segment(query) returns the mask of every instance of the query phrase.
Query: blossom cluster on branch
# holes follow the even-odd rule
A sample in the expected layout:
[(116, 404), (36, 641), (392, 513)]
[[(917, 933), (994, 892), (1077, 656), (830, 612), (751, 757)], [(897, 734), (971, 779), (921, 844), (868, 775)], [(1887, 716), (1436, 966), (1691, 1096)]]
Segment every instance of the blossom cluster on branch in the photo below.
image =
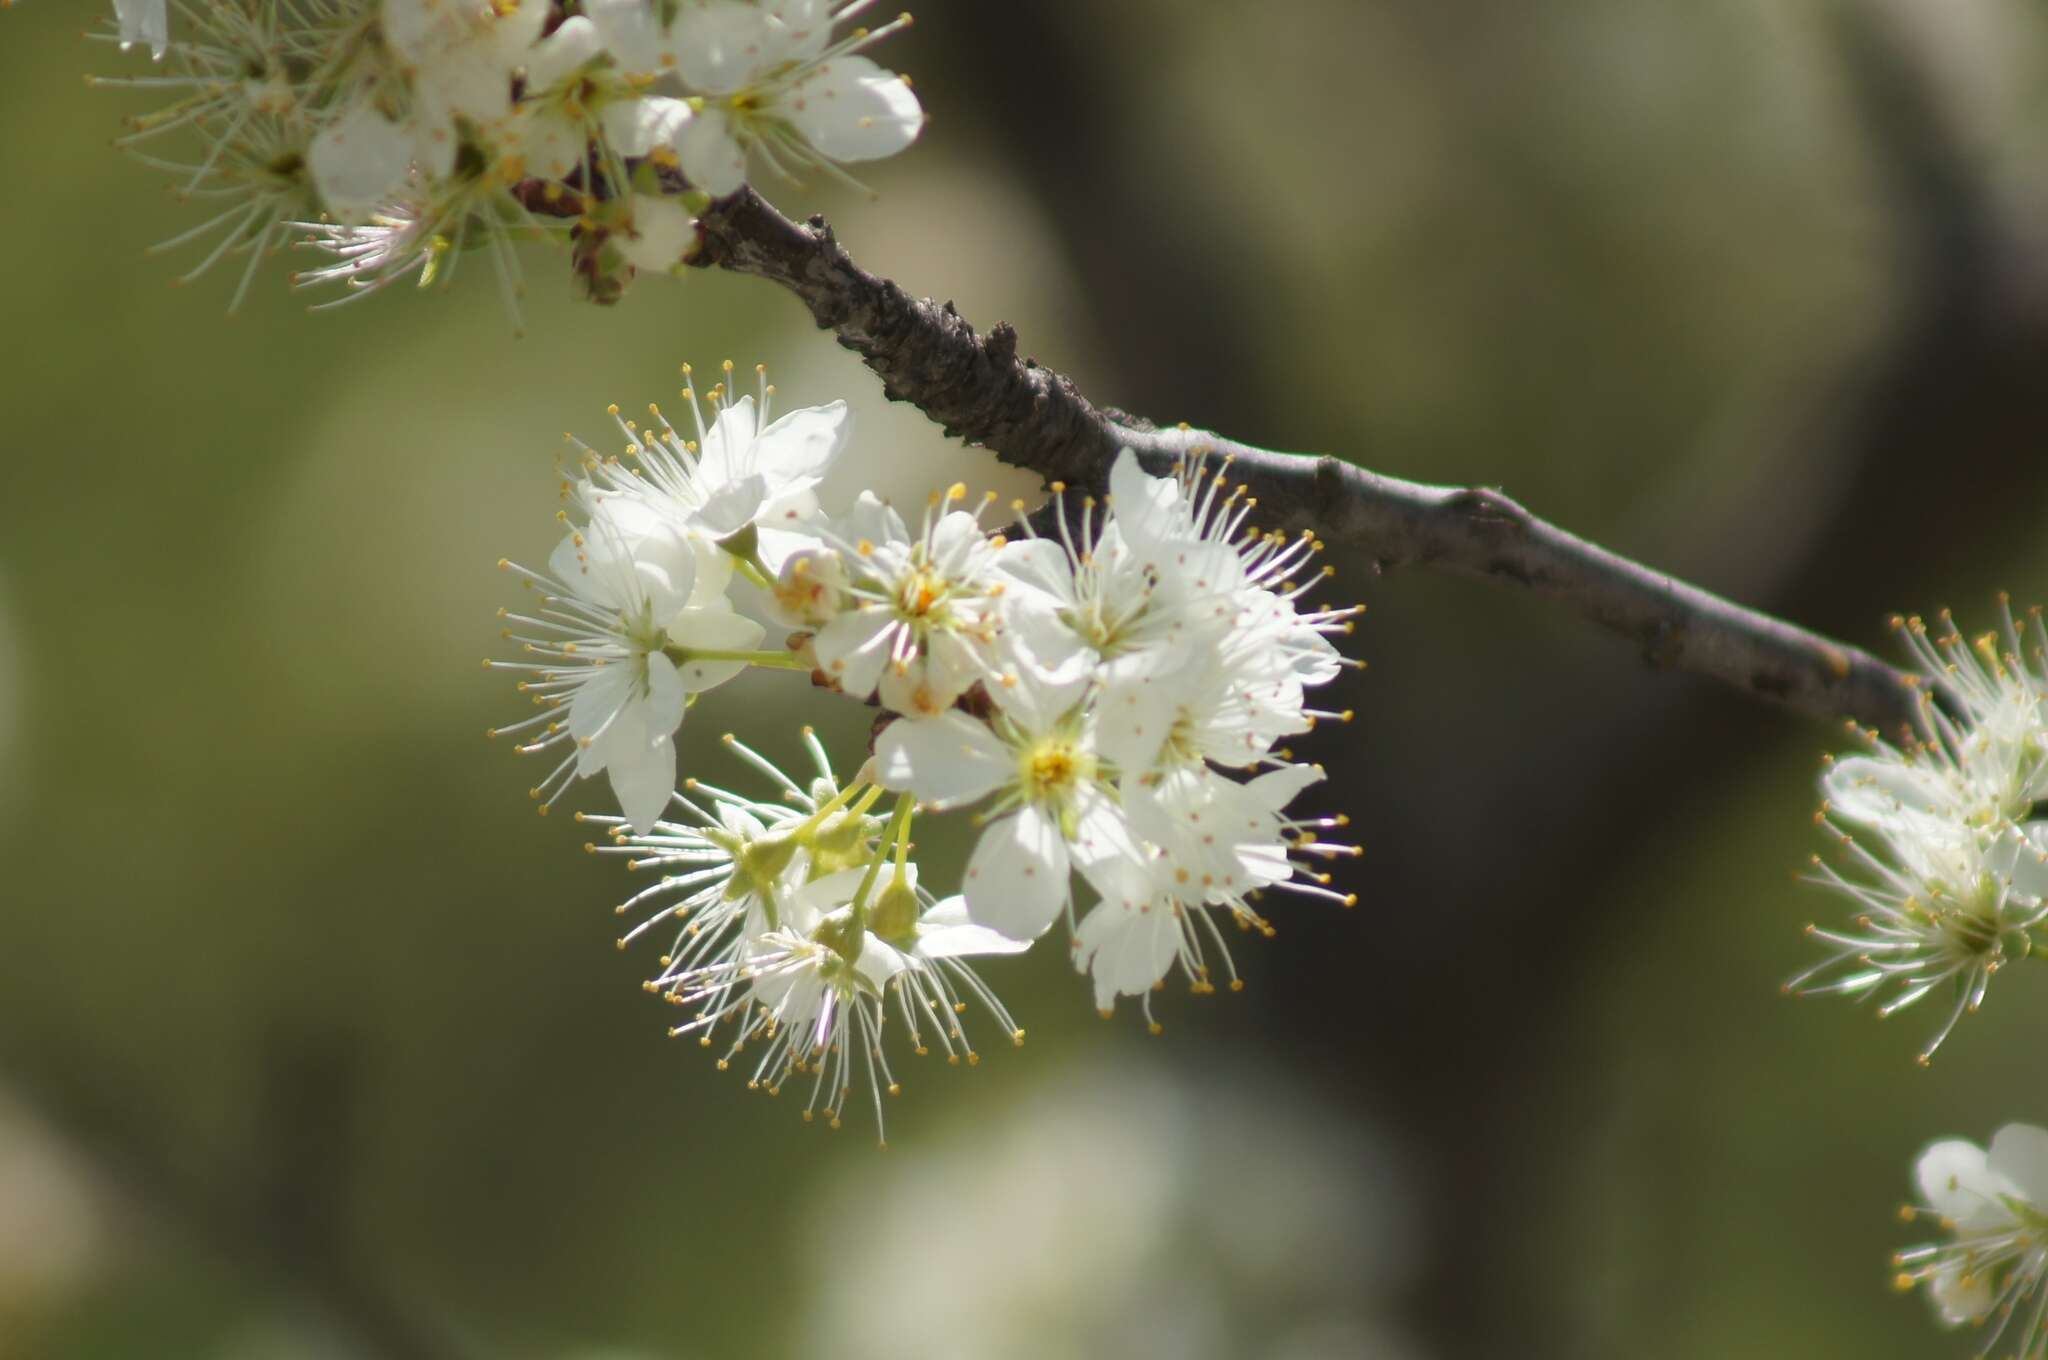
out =
[[(932, 418), (1037, 469), (1075, 467), (1044, 447), (1080, 427), (1099, 463), (1128, 439), (1172, 474), (1154, 476), (1124, 447), (1101, 499), (1056, 495), (1048, 514), (1006, 522), (959, 484), (933, 495), (913, 522), (870, 493), (829, 514), (816, 493), (852, 437), (844, 402), (773, 415), (773, 388), (686, 390), (687, 428), (618, 415), (619, 453), (579, 444), (563, 485), (565, 534), (542, 571), (516, 567), (531, 600), (503, 615), (520, 657), (501, 661), (536, 711), (500, 730), (548, 766), (531, 791), (545, 813), (580, 780), (604, 775), (619, 811), (579, 816), (604, 831), (588, 848), (655, 878), (620, 904), (625, 945), (654, 936), (664, 949), (645, 989), (688, 1014), (675, 1025), (771, 1094), (796, 1081), (806, 1114), (837, 1125), (858, 1091), (876, 1110), (899, 1088), (888, 1041), (973, 1064), (976, 1032), (1024, 1036), (974, 961), (1023, 952), (1060, 924), (1104, 1014), (1131, 995), (1154, 1030), (1149, 997), (1177, 970), (1198, 993), (1236, 979), (1227, 930), (1270, 931), (1260, 899), (1276, 892), (1350, 905), (1324, 866), (1355, 849), (1332, 835), (1346, 820), (1289, 811), (1323, 773), (1283, 745), (1326, 717), (1308, 696), (1349, 664), (1332, 645), (1358, 610), (1315, 605), (1317, 536), (1259, 532), (1251, 499), (1188, 441), (1168, 446), (1150, 426), (1103, 424), (1070, 387), (1017, 359), (1014, 333), (979, 337), (956, 316), (858, 271), (822, 227), (806, 233), (739, 191), (756, 165), (790, 179), (896, 154), (917, 139), (925, 115), (908, 82), (863, 54), (910, 19), (852, 28), (871, 0), (114, 0), (109, 40), (150, 51), (149, 72), (97, 82), (168, 97), (118, 141), (211, 212), (162, 246), (200, 250), (187, 279), (239, 257), (238, 303), (264, 259), (296, 237), (325, 255), (294, 282), (362, 292), (449, 278), (465, 255), (486, 254), (516, 315), (521, 239), (564, 241), (587, 295), (613, 301), (638, 272), (710, 260), (780, 280)], [(1872, 1000), (1883, 1016), (1935, 997), (1945, 1009), (1919, 1059), (1926, 1064), (2007, 965), (2048, 952), (2048, 636), (2038, 612), (1979, 636), (1900, 619), (1915, 675), (1650, 572), (1480, 489), (1426, 488), (1250, 448), (1263, 487), (1289, 489), (1295, 515), (1385, 552), (1374, 536), (1408, 536), (1407, 556), (1536, 587), (1633, 636), (1653, 638), (1652, 657), (1879, 724), (1917, 720), (1918, 733), (1857, 730), (1866, 752), (1829, 763), (1818, 821), (1840, 853), (1811, 874), (1853, 907), (1846, 922), (1809, 930), (1824, 952), (1787, 990)], [(1987, 1324), (1983, 1355), (2048, 1356), (2048, 1130), (2011, 1124), (1985, 1147), (1946, 1139), (1923, 1152), (1907, 1221), (1936, 1220), (1946, 1239), (1897, 1254), (1896, 1283), (1926, 1288), (1944, 1322)], [(677, 738), (698, 695), (757, 670), (782, 670), (877, 713), (869, 747), (843, 778), (807, 726), (808, 771), (792, 775), (731, 735), (723, 744), (763, 782), (757, 795), (679, 776)], [(977, 835), (957, 891), (935, 891), (914, 860), (916, 824), (958, 809)], [(946, 374), (944, 394), (901, 380), (917, 367)]]
[(466, 253), (488, 254), (514, 315), (522, 282), (515, 243), (537, 237), (569, 242), (575, 273), (592, 299), (615, 300), (636, 272), (673, 270), (694, 240), (694, 213), (744, 184), (752, 161), (790, 178), (815, 171), (847, 180), (842, 164), (891, 156), (915, 140), (925, 117), (907, 79), (877, 66), (862, 50), (910, 21), (841, 30), (870, 0), (196, 0), (167, 15), (162, 0), (118, 0), (116, 21), (121, 44), (146, 43), (157, 60), (150, 73), (99, 81), (171, 96), (170, 104), (134, 118), (119, 144), (177, 178), (177, 192), (212, 209), (202, 222), (161, 244), (202, 250), (189, 279), (232, 256), (245, 259), (233, 300), (240, 302), (263, 259), (296, 236), (325, 253), (327, 261), (293, 276), (300, 285), (342, 284), (343, 299), (402, 280), (445, 279)]
[[(1149, 995), (1177, 968), (1197, 992), (1236, 980), (1224, 929), (1271, 930), (1255, 902), (1272, 891), (1350, 905), (1321, 866), (1356, 849), (1329, 836), (1345, 818), (1295, 816), (1288, 807), (1323, 774), (1281, 744), (1339, 713), (1313, 707), (1308, 695), (1348, 665), (1330, 640), (1351, 630), (1356, 607), (1320, 608), (1305, 598), (1325, 577), (1313, 536), (1260, 533), (1248, 498), (1197, 462), (1156, 478), (1127, 453), (1114, 467), (1109, 497), (1056, 511), (1044, 536), (1021, 517), (1009, 533), (990, 524), (993, 495), (971, 502), (963, 484), (932, 495), (914, 524), (869, 492), (837, 515), (822, 512), (816, 488), (851, 439), (844, 402), (775, 414), (765, 374), (742, 395), (729, 365), (709, 393), (685, 389), (685, 430), (651, 406), (644, 423), (613, 412), (624, 447), (612, 455), (580, 443), (562, 490), (567, 530), (543, 572), (514, 566), (534, 600), (504, 615), (522, 658), (487, 663), (514, 672), (537, 713), (500, 730), (551, 763), (532, 791), (545, 811), (579, 778), (605, 775), (620, 810), (593, 848), (661, 876), (619, 908), (640, 918), (620, 943), (667, 929), (660, 971), (646, 986), (694, 1015), (673, 1030), (709, 1045), (729, 1033), (721, 1067), (754, 1045), (751, 1082), (774, 1092), (797, 1074), (810, 1080), (806, 1110), (837, 1122), (857, 1085), (874, 1099), (897, 1088), (882, 1040), (893, 1016), (913, 1049), (976, 1059), (962, 1012), (978, 1001), (1004, 1035), (1023, 1034), (966, 959), (1021, 951), (1063, 920), (1102, 1011), (1133, 995), (1153, 1029)], [(676, 736), (695, 697), (752, 669), (801, 671), (814, 687), (879, 709), (872, 751), (843, 782), (807, 728), (815, 772), (793, 778), (729, 736), (726, 744), (769, 782), (764, 798), (678, 777)], [(978, 834), (958, 893), (935, 895), (911, 858), (917, 818), (967, 808)], [(1095, 899), (1081, 912), (1076, 879)]]

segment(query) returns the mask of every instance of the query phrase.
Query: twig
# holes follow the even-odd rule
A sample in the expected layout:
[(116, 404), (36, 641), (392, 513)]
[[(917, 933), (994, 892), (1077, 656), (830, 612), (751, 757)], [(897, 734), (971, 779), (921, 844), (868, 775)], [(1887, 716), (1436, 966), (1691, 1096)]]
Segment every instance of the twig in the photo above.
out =
[(1186, 427), (1166, 429), (1091, 405), (1069, 380), (1018, 355), (1016, 331), (1001, 323), (982, 336), (950, 305), (917, 298), (858, 267), (819, 216), (804, 225), (790, 221), (749, 189), (714, 204), (701, 221), (696, 263), (768, 279), (790, 290), (882, 379), (887, 397), (912, 403), (953, 436), (986, 446), (1007, 462), (1080, 487), (1101, 488), (1117, 451), (1129, 446), (1154, 469), (1185, 457), (1227, 459), (1272, 528), (1303, 530), (1369, 555), (1382, 567), (1422, 565), (1532, 590), (1635, 642), (1648, 665), (1711, 676), (1755, 696), (1824, 718), (1851, 717), (1895, 736), (1915, 729), (1921, 694), (1903, 673), (1872, 656), (1652, 570), (1547, 523), (1493, 488), (1429, 486), (1371, 473), (1332, 457), (1279, 453)]

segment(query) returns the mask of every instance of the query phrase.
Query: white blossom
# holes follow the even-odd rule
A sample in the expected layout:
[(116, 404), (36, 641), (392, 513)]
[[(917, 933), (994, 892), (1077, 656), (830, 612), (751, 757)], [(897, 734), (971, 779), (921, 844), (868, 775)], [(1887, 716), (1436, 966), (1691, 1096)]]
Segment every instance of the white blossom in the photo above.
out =
[(778, 0), (768, 3), (721, 0), (681, 7), (665, 28), (648, 0), (593, 0), (588, 11), (615, 60), (626, 70), (651, 78), (672, 77), (694, 98), (693, 117), (673, 127), (671, 145), (691, 184), (715, 197), (731, 193), (745, 182), (749, 150), (780, 171), (814, 167), (834, 172), (840, 163), (884, 158), (905, 149), (916, 138), (925, 117), (908, 81), (856, 53), (904, 25), (901, 19), (834, 43), (830, 34), (836, 21), (865, 6), (866, 0), (834, 6), (819, 0)]
[(886, 822), (869, 811), (881, 791), (861, 777), (841, 788), (813, 732), (803, 734), (819, 773), (802, 787), (761, 756), (728, 737), (726, 746), (776, 782), (781, 801), (765, 803), (691, 780), (673, 801), (690, 819), (629, 831), (613, 818), (587, 819), (618, 828), (611, 843), (592, 850), (629, 856), (629, 868), (660, 870), (663, 879), (619, 906), (621, 915), (646, 910), (649, 917), (619, 940), (622, 948), (664, 921), (675, 922), (673, 942), (646, 990), (696, 1014), (670, 1031), (712, 1047), (717, 1032), (730, 1024), (733, 1038), (717, 1066), (728, 1068), (751, 1043), (758, 1046), (748, 1085), (775, 1094), (794, 1077), (808, 1088), (804, 1118), (821, 1114), (836, 1128), (858, 1083), (866, 1088), (881, 1126), (883, 1094), (900, 1091), (882, 1042), (892, 1019), (901, 1024), (916, 1054), (938, 1047), (953, 1063), (978, 1061), (961, 1018), (969, 999), (980, 1003), (1015, 1043), (1024, 1033), (965, 960), (976, 955), (1015, 953), (1026, 947), (967, 922), (959, 898), (937, 902), (918, 885), (917, 866), (908, 859), (909, 806), (903, 803)]
[(1849, 863), (1844, 873), (1816, 858), (1813, 879), (1847, 896), (1856, 908), (1848, 925), (1807, 931), (1827, 948), (1826, 956), (1786, 984), (1794, 992), (1875, 998), (1882, 1017), (1939, 992), (1949, 1001), (1947, 1015), (1919, 1057), (1925, 1064), (1963, 1016), (1981, 1007), (1992, 979), (2005, 964), (2038, 951), (2036, 933), (2048, 918), (2048, 822), (2033, 817), (2048, 776), (2048, 680), (2042, 679), (2042, 632), (2038, 612), (2025, 640), (2002, 601), (2002, 630), (1966, 641), (1945, 612), (1934, 636), (1919, 619), (1895, 621), (1920, 668), (1922, 732), (1898, 746), (1871, 732), (1860, 733), (1870, 751), (1830, 762), (1821, 779), (1826, 799), (1817, 821), (1835, 836)]
[(1914, 1172), (1921, 1201), (1907, 1210), (1908, 1219), (1923, 1215), (1937, 1221), (1950, 1239), (1897, 1253), (1895, 1282), (1902, 1290), (1924, 1285), (1944, 1326), (1975, 1325), (1989, 1329), (1977, 1353), (1985, 1357), (1999, 1351), (2020, 1360), (2040, 1355), (2048, 1340), (2048, 1226), (2048, 1129), (2013, 1123), (1998, 1130), (1987, 1149), (1963, 1139), (1943, 1140), (1923, 1150)]
[(1112, 772), (1093, 747), (1092, 719), (1083, 706), (1062, 707), (1056, 696), (1028, 677), (1007, 688), (1008, 705), (985, 722), (956, 710), (897, 720), (884, 729), (876, 743), (877, 780), (887, 787), (910, 792), (934, 809), (970, 805), (992, 796), (994, 802), (978, 818), (984, 825), (968, 863), (963, 892), (969, 919), (1017, 940), (1037, 939), (1071, 906), (1071, 872), (1077, 868), (1102, 890), (1117, 863), (1130, 861), (1140, 853), (1117, 798)]
[(1299, 791), (1323, 776), (1318, 768), (1298, 765), (1272, 770), (1242, 785), (1212, 771), (1183, 771), (1160, 793), (1124, 788), (1124, 804), (1139, 845), (1138, 855), (1108, 865), (1090, 879), (1102, 896), (1074, 930), (1074, 965), (1093, 977), (1097, 1008), (1108, 1016), (1118, 996), (1138, 996), (1148, 1028), (1159, 1029), (1149, 999), (1157, 984), (1178, 966), (1197, 995), (1214, 991), (1212, 950), (1234, 990), (1241, 988), (1222, 924), (1270, 936), (1275, 929), (1254, 904), (1264, 890), (1285, 891), (1352, 907), (1357, 895), (1332, 890), (1330, 875), (1311, 866), (1357, 853), (1357, 847), (1325, 839), (1326, 832), (1349, 825), (1345, 816), (1298, 818), (1284, 812)]
[(1835, 826), (1851, 865), (1846, 875), (1816, 856), (1812, 879), (1848, 897), (1855, 906), (1851, 922), (1835, 928), (1809, 927), (1807, 934), (1826, 948), (1827, 955), (1786, 983), (1788, 992), (1875, 998), (1879, 1016), (1888, 1016), (1937, 992), (1948, 1000), (1947, 1014), (1918, 1058), (1924, 1066), (1963, 1016), (1980, 1008), (1993, 978), (2007, 963), (2028, 957), (2037, 947), (2033, 933), (2048, 917), (2048, 822), (2004, 830), (1992, 840), (1977, 836), (1931, 837), (1909, 821), (1900, 835), (1876, 834), (1883, 855)]
[(549, 807), (571, 778), (606, 772), (627, 821), (639, 830), (651, 829), (675, 786), (674, 732), (683, 719), (687, 681), (669, 652), (674, 622), (685, 614), (695, 582), (695, 555), (688, 541), (656, 524), (630, 522), (600, 506), (584, 528), (571, 531), (551, 556), (548, 576), (514, 567), (540, 594), (536, 613), (504, 615), (527, 632), (508, 632), (537, 662), (490, 664), (528, 673), (520, 687), (543, 710), (539, 715), (497, 731), (520, 733), (539, 728), (518, 750), (531, 754), (565, 744), (573, 748), (534, 788), (534, 796)]
[(931, 497), (919, 532), (913, 536), (893, 509), (865, 493), (850, 513), (817, 528), (823, 543), (837, 553), (845, 584), (834, 597), (840, 611), (820, 626), (812, 643), (819, 667), (840, 690), (859, 699), (875, 695), (895, 712), (931, 717), (943, 714), (976, 683), (1000, 684), (1009, 675), (1000, 642), (1010, 580), (999, 570), (1005, 548), (991, 539), (979, 521), (987, 500), (971, 512), (948, 508), (966, 497), (965, 485), (955, 484), (946, 494)]
[[(723, 377), (701, 401), (694, 385), (683, 390), (696, 438), (685, 438), (656, 406), (650, 405), (651, 428), (611, 411), (627, 441), (623, 458), (607, 458), (584, 446), (585, 468), (605, 493), (638, 500), (673, 525), (709, 545), (751, 531), (759, 551), (777, 558), (814, 541), (795, 530), (817, 511), (816, 488), (846, 448), (853, 427), (850, 412), (843, 399), (774, 416), (775, 389), (767, 382), (765, 366), (756, 366), (757, 391), (742, 395), (735, 390), (730, 360), (722, 366)], [(715, 568), (729, 576), (730, 562)], [(685, 379), (694, 377), (692, 368), (683, 366)]]

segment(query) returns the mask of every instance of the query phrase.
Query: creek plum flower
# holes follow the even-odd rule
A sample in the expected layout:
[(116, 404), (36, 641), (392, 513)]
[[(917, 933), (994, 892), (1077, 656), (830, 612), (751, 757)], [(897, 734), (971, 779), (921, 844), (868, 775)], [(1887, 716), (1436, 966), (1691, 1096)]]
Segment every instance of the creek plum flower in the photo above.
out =
[(1999, 1351), (2020, 1360), (2040, 1355), (2048, 1340), (2048, 1172), (2048, 1130), (2020, 1123), (2001, 1127), (1986, 1149), (1961, 1138), (1939, 1141), (1923, 1151), (1914, 1170), (1920, 1201), (1906, 1210), (1908, 1220), (1923, 1216), (1938, 1221), (1949, 1240), (1908, 1249), (1894, 1256), (1895, 1284), (1902, 1290), (1923, 1286), (1944, 1326), (1975, 1325), (1989, 1329), (1978, 1354), (1985, 1357)]
[(566, 744), (574, 748), (535, 786), (534, 795), (548, 808), (571, 779), (606, 772), (628, 822), (641, 831), (651, 828), (673, 791), (676, 773), (673, 734), (683, 719), (687, 684), (669, 651), (672, 624), (687, 610), (695, 582), (695, 554), (687, 539), (647, 523), (623, 523), (601, 507), (585, 528), (570, 532), (551, 555), (547, 576), (502, 562), (540, 593), (536, 613), (503, 615), (528, 631), (507, 633), (540, 661), (490, 664), (527, 673), (520, 687), (543, 711), (500, 732), (541, 731), (518, 747), (524, 755)]
[[(773, 416), (774, 387), (767, 382), (765, 366), (756, 365), (757, 392), (743, 395), (734, 391), (732, 363), (723, 364), (723, 378), (701, 401), (694, 386), (684, 389), (696, 438), (687, 440), (654, 405), (648, 408), (655, 425), (649, 428), (611, 411), (627, 441), (623, 459), (607, 458), (582, 445), (587, 474), (608, 494), (639, 501), (671, 525), (709, 545), (745, 534), (753, 535), (752, 552), (778, 559), (817, 540), (796, 527), (817, 512), (816, 488), (846, 448), (852, 432), (851, 414), (843, 400)], [(719, 569), (729, 578), (731, 563), (725, 562)]]
[(805, 1119), (820, 1115), (837, 1128), (857, 1084), (865, 1086), (881, 1124), (883, 1093), (899, 1092), (882, 1040), (893, 1017), (921, 1056), (935, 1044), (954, 1062), (978, 1060), (961, 1019), (969, 998), (980, 1003), (1015, 1043), (1024, 1033), (966, 960), (977, 955), (1016, 953), (1026, 946), (969, 923), (958, 898), (939, 903), (920, 887), (907, 836), (913, 812), (906, 801), (886, 821), (869, 811), (883, 792), (862, 775), (842, 788), (813, 732), (803, 734), (819, 774), (803, 786), (729, 736), (726, 746), (776, 782), (782, 800), (768, 803), (691, 781), (673, 799), (690, 821), (660, 821), (643, 832), (614, 817), (586, 818), (614, 829), (609, 845), (591, 845), (593, 852), (628, 856), (629, 868), (661, 871), (662, 880), (621, 903), (619, 913), (650, 912), (619, 943), (622, 948), (665, 921), (675, 922), (673, 942), (646, 990), (696, 1014), (670, 1031), (710, 1047), (728, 1024), (734, 1035), (718, 1066), (724, 1070), (756, 1043), (749, 1085), (775, 1094), (793, 1078), (809, 1078)]
[(1808, 935), (1828, 949), (1827, 955), (1785, 984), (1790, 993), (1876, 998), (1881, 1018), (1939, 992), (1949, 1000), (1947, 1013), (1918, 1059), (1925, 1066), (1962, 1017), (1981, 1007), (1993, 977), (2009, 962), (2025, 958), (2048, 942), (2035, 940), (2048, 914), (2048, 823), (2003, 829), (1993, 840), (1976, 835), (1926, 835), (1917, 820), (1902, 823), (1902, 833), (1876, 837), (1889, 854), (1879, 854), (1823, 818), (1839, 837), (1851, 864), (1846, 874), (1815, 856), (1813, 880), (1851, 899), (1856, 911), (1849, 924), (1835, 928), (1808, 927)]
[(1000, 644), (1004, 608), (1015, 608), (1008, 579), (999, 570), (1006, 547), (990, 538), (978, 519), (987, 500), (971, 512), (948, 508), (966, 497), (966, 486), (959, 484), (930, 499), (920, 531), (914, 537), (893, 509), (866, 494), (847, 517), (819, 527), (822, 542), (836, 553), (848, 582), (835, 598), (841, 610), (818, 629), (812, 643), (820, 670), (844, 693), (863, 699), (878, 694), (884, 705), (897, 712), (929, 717), (944, 714), (977, 682), (1001, 682), (1008, 674)]
[(835, 22), (866, 6), (867, 0), (835, 5), (822, 0), (717, 0), (681, 7), (665, 27), (648, 0), (593, 0), (588, 12), (618, 66), (646, 78), (674, 77), (692, 96), (692, 117), (671, 129), (669, 140), (683, 173), (697, 189), (720, 198), (744, 184), (750, 150), (786, 176), (794, 169), (815, 168), (841, 175), (839, 164), (893, 156), (914, 142), (925, 117), (908, 81), (857, 53), (907, 24), (907, 17), (833, 41)]
[(2036, 803), (2048, 788), (2048, 680), (2043, 674), (2043, 632), (2038, 610), (2024, 636), (2001, 599), (2002, 629), (1966, 641), (1945, 611), (1934, 634), (1917, 618), (1894, 620), (1919, 668), (1922, 731), (1900, 746), (1861, 731), (1868, 752), (1829, 762), (1821, 779), (1826, 800), (1816, 821), (1836, 838), (1849, 862), (1846, 874), (1815, 858), (1814, 880), (1852, 899), (1856, 913), (1845, 927), (1808, 929), (1828, 954), (1786, 984), (1792, 992), (1878, 998), (1881, 1017), (1940, 991), (1950, 1002), (1948, 1014), (1919, 1058), (1925, 1064), (1961, 1018), (1981, 1007), (1992, 977), (2006, 964), (2048, 946), (2039, 935), (2048, 916), (2048, 820), (2035, 819)]
[(1099, 736), (1103, 749), (1130, 772), (1147, 772), (1157, 765), (1209, 761), (1244, 769), (1266, 760), (1279, 738), (1306, 730), (1320, 717), (1348, 717), (1308, 708), (1304, 689), (1332, 680), (1342, 664), (1326, 637), (1350, 631), (1357, 608), (1298, 610), (1296, 602), (1307, 587), (1290, 580), (1318, 550), (1312, 538), (1280, 539), (1246, 530), (1247, 498), (1197, 463), (1183, 464), (1173, 477), (1150, 477), (1127, 449), (1113, 463), (1109, 503), (1084, 502), (1078, 531), (1061, 514), (1056, 539), (1031, 537), (1010, 551), (1008, 569), (1050, 601), (1057, 628), (1020, 628), (1014, 648), (1024, 663), (1046, 676), (1069, 675), (1077, 657), (1101, 686)]
[(1071, 873), (1077, 868), (1103, 892), (1116, 864), (1134, 859), (1141, 853), (1117, 799), (1112, 771), (1093, 748), (1092, 718), (1083, 706), (1063, 707), (1059, 694), (1027, 676), (1004, 688), (1005, 704), (986, 723), (957, 710), (897, 720), (883, 730), (876, 744), (876, 778), (883, 786), (911, 793), (934, 809), (969, 805), (992, 796), (992, 805), (978, 817), (984, 826), (967, 866), (963, 892), (968, 918), (1014, 939), (1035, 940), (1071, 907)]
[(1222, 924), (1271, 936), (1274, 928), (1253, 903), (1265, 890), (1284, 891), (1352, 906), (1358, 898), (1330, 888), (1331, 875), (1312, 866), (1359, 853), (1355, 846), (1326, 839), (1326, 833), (1349, 824), (1344, 816), (1300, 818), (1284, 812), (1300, 791), (1323, 776), (1316, 767), (1291, 764), (1240, 783), (1209, 770), (1177, 772), (1159, 792), (1125, 783), (1123, 800), (1140, 852), (1107, 865), (1091, 878), (1101, 897), (1074, 930), (1074, 965), (1093, 977), (1097, 1008), (1108, 1016), (1118, 996), (1138, 996), (1148, 1028), (1160, 1031), (1150, 1009), (1150, 993), (1178, 965), (1196, 994), (1214, 991), (1210, 951), (1217, 953), (1232, 990), (1241, 988)]

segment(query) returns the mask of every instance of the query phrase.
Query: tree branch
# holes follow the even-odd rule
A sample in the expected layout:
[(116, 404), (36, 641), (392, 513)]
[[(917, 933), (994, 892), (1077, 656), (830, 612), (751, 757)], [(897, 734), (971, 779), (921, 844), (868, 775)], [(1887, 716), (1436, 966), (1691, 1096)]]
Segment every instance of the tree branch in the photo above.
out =
[(1415, 564), (1528, 589), (1634, 641), (1648, 665), (1710, 676), (1755, 696), (1824, 718), (1851, 717), (1895, 736), (1917, 728), (1920, 694), (1908, 677), (1870, 654), (1713, 595), (1571, 535), (1492, 488), (1432, 486), (1374, 474), (1335, 458), (1273, 452), (1185, 426), (1167, 429), (1090, 404), (1069, 380), (1018, 355), (1015, 329), (998, 323), (984, 338), (950, 305), (917, 298), (858, 267), (820, 216), (800, 226), (745, 188), (704, 214), (695, 263), (771, 280), (790, 290), (883, 380), (885, 396), (912, 403), (945, 429), (1051, 481), (1100, 490), (1117, 451), (1129, 446), (1154, 470), (1188, 456), (1229, 461), (1232, 478), (1248, 487), (1272, 528), (1304, 529), (1368, 555), (1382, 568)]

